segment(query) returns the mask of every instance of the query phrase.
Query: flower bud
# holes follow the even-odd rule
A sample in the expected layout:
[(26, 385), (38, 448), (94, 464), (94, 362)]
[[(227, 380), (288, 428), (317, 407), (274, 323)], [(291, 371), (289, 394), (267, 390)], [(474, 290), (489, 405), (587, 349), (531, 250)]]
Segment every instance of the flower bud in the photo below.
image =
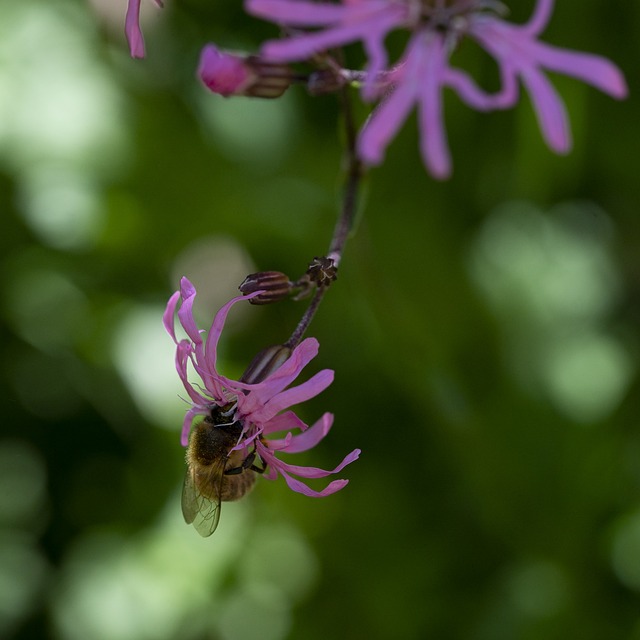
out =
[(306, 273), (309, 277), (311, 281), (316, 283), (318, 287), (327, 286), (337, 279), (337, 268), (333, 259), (325, 257), (315, 257), (311, 262)]
[(276, 345), (264, 349), (258, 353), (241, 377), (239, 381), (251, 384), (255, 384), (260, 382), (277, 370), (291, 355), (291, 349), (282, 345)]
[(275, 271), (267, 271), (248, 275), (239, 287), (239, 290), (245, 295), (261, 290), (264, 292), (248, 301), (252, 304), (267, 304), (281, 300), (289, 296), (292, 286), (291, 282), (286, 274)]
[(279, 98), (291, 84), (293, 75), (291, 69), (284, 64), (266, 62), (257, 56), (245, 56), (221, 51), (212, 44), (207, 44), (202, 50), (198, 70), (198, 74), (203, 83), (213, 92), (226, 97), (237, 95), (265, 98)]

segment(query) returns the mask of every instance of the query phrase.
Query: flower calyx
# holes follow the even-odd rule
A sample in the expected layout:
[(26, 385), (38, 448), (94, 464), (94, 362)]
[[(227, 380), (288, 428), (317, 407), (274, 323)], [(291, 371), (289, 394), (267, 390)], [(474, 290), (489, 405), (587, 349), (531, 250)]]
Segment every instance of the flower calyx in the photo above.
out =
[(265, 271), (248, 275), (238, 288), (245, 296), (259, 291), (262, 292), (248, 301), (252, 304), (259, 305), (269, 304), (287, 298), (290, 294), (294, 285), (286, 274), (276, 271)]
[(263, 381), (277, 370), (291, 355), (292, 351), (289, 347), (282, 345), (274, 345), (264, 349), (257, 354), (242, 375), (239, 381), (250, 384), (256, 384)]

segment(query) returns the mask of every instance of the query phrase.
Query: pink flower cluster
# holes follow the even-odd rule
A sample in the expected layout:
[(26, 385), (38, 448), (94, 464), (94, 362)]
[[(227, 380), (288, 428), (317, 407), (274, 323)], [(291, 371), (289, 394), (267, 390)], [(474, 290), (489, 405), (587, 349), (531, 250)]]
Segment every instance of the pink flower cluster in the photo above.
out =
[[(208, 416), (216, 405), (221, 407), (233, 402), (236, 406), (232, 420), (243, 425), (242, 437), (232, 451), (237, 450), (247, 454), (255, 447), (257, 453), (267, 465), (266, 479), (274, 479), (281, 474), (291, 489), (310, 497), (324, 497), (342, 489), (349, 481), (343, 479), (333, 480), (322, 491), (315, 491), (293, 476), (309, 479), (321, 478), (337, 473), (360, 456), (360, 450), (356, 449), (346, 456), (338, 466), (331, 471), (289, 464), (278, 458), (276, 454), (293, 454), (311, 449), (327, 435), (333, 423), (333, 415), (327, 412), (309, 428), (290, 408), (316, 396), (333, 382), (333, 370), (322, 370), (298, 386), (290, 386), (305, 367), (318, 353), (318, 342), (313, 338), (304, 339), (293, 351), (288, 359), (261, 382), (251, 384), (228, 378), (217, 371), (218, 342), (229, 311), (237, 303), (259, 295), (260, 291), (234, 298), (218, 311), (206, 336), (197, 326), (192, 313), (197, 291), (187, 278), (182, 278), (180, 289), (170, 298), (163, 319), (165, 328), (176, 344), (176, 368), (191, 402), (191, 406), (185, 415), (182, 432), (182, 445), (187, 446), (192, 422), (199, 416)], [(189, 363), (201, 379), (202, 385), (197, 387), (189, 381)], [(175, 312), (187, 337), (179, 340), (175, 333)], [(276, 434), (281, 436), (268, 439)]]
[[(500, 16), (505, 7), (496, 0), (341, 0), (337, 3), (311, 0), (245, 0), (246, 10), (253, 15), (269, 20), (287, 28), (293, 34), (286, 38), (265, 42), (259, 57), (266, 63), (278, 64), (307, 61), (333, 48), (361, 42), (368, 57), (361, 90), (363, 99), (380, 101), (361, 130), (358, 141), (358, 154), (367, 165), (378, 165), (383, 161), (388, 145), (415, 106), (420, 130), (420, 148), (424, 163), (434, 178), (443, 179), (451, 175), (452, 165), (444, 122), (442, 93), (445, 88), (453, 89), (468, 106), (481, 111), (512, 108), (518, 102), (521, 82), (530, 95), (544, 139), (550, 148), (557, 153), (565, 153), (571, 148), (571, 136), (564, 103), (544, 73), (551, 71), (575, 77), (618, 99), (626, 97), (627, 89), (623, 75), (615, 65), (600, 56), (563, 49), (542, 42), (538, 39), (550, 19), (555, 0), (538, 0), (529, 22), (523, 25), (511, 25)], [(199, 69), (200, 76), (211, 90), (227, 95), (247, 94), (247, 79), (255, 69), (247, 67), (242, 58), (221, 52), (209, 45), (204, 50)], [(450, 63), (451, 55), (463, 38), (472, 39), (494, 59), (499, 67), (501, 86), (495, 93), (486, 92), (465, 72)], [(126, 27), (133, 56), (144, 55), (144, 49), (137, 19), (140, 0), (130, 0)], [(393, 30), (406, 31), (409, 43), (398, 62), (389, 63), (385, 40)]]
[[(615, 65), (601, 57), (554, 47), (538, 40), (552, 13), (555, 0), (539, 0), (530, 21), (523, 26), (509, 24), (493, 11), (502, 7), (498, 2), (487, 0), (343, 0), (339, 5), (305, 0), (247, 0), (246, 5), (250, 13), (290, 27), (320, 29), (311, 33), (296, 34), (284, 40), (267, 42), (261, 50), (266, 59), (280, 62), (304, 60), (324, 49), (362, 41), (369, 56), (368, 78), (363, 87), (363, 98), (382, 96), (381, 103), (363, 127), (358, 142), (359, 155), (367, 164), (376, 165), (382, 161), (386, 149), (415, 104), (418, 112), (422, 158), (432, 175), (441, 179), (451, 175), (451, 163), (443, 117), (442, 92), (445, 87), (453, 89), (467, 105), (482, 111), (511, 108), (518, 102), (520, 79), (531, 96), (545, 141), (557, 153), (567, 152), (571, 145), (568, 122), (563, 102), (543, 72), (549, 70), (575, 77), (616, 98), (626, 97), (627, 89), (623, 75)], [(472, 38), (494, 58), (499, 66), (502, 85), (498, 92), (491, 94), (484, 91), (466, 73), (450, 65), (451, 54), (462, 37)], [(385, 38), (392, 29), (409, 30), (410, 38), (402, 59), (389, 69), (383, 80), (380, 75), (386, 68)]]

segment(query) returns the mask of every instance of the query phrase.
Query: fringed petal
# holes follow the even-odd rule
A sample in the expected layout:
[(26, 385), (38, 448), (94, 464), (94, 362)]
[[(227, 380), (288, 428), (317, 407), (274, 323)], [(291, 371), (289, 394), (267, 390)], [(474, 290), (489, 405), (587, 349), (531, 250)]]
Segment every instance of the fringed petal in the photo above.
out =
[(334, 416), (330, 413), (325, 413), (320, 419), (309, 428), (302, 433), (294, 435), (288, 434), (288, 436), (292, 436), (287, 444), (286, 439), (271, 439), (268, 441), (269, 447), (275, 450), (281, 450), (287, 453), (299, 453), (310, 449), (316, 446), (329, 432), (333, 423)]

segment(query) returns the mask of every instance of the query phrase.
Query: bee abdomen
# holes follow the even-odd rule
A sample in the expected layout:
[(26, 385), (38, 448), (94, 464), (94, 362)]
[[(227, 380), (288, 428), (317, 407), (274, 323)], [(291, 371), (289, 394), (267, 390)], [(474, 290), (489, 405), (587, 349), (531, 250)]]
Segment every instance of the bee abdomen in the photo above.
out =
[(240, 474), (228, 475), (223, 475), (222, 480), (222, 484), (219, 498), (223, 501), (234, 501), (240, 499), (250, 491), (255, 483), (256, 475), (254, 471), (247, 469)]

